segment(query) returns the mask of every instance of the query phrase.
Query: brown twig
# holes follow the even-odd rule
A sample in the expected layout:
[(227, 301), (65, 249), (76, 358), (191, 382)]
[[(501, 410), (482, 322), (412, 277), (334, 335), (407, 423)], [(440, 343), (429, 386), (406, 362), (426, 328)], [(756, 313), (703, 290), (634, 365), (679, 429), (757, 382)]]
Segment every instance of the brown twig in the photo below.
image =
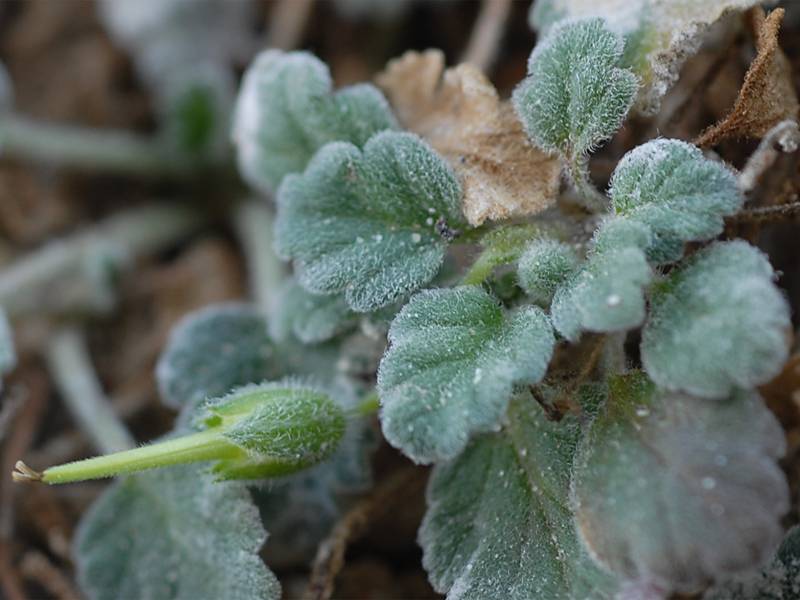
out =
[(343, 566), (346, 551), (349, 544), (365, 532), (369, 524), (395, 506), (398, 499), (407, 497), (409, 486), (424, 473), (420, 468), (408, 467), (393, 474), (376, 486), (369, 495), (361, 500), (341, 518), (333, 529), (329, 537), (320, 544), (313, 565), (308, 587), (303, 595), (304, 600), (329, 600), (332, 595), (336, 578)]
[(757, 148), (748, 159), (739, 176), (739, 187), (746, 194), (754, 190), (764, 173), (772, 167), (782, 153), (788, 154), (797, 151), (800, 146), (800, 130), (796, 121), (789, 119), (776, 124), (764, 137)]
[(586, 360), (578, 373), (564, 390), (560, 393), (552, 404), (562, 415), (568, 412), (578, 412), (579, 408), (572, 397), (582, 384), (586, 381), (597, 366), (603, 354), (606, 342), (606, 336), (601, 335), (592, 348)]
[(730, 223), (760, 223), (782, 221), (797, 216), (800, 212), (800, 201), (779, 205), (756, 208), (743, 211), (725, 220)]
[(20, 565), (21, 572), (27, 578), (34, 581), (47, 591), (58, 600), (79, 600), (81, 596), (73, 586), (72, 582), (54, 565), (47, 558), (43, 553), (32, 551), (25, 554)]
[(267, 45), (271, 47), (286, 50), (297, 47), (300, 42), (315, 0), (280, 0), (269, 15), (269, 22), (267, 36)]
[(468, 44), (461, 61), (471, 63), (484, 72), (489, 70), (497, 57), (498, 51), (503, 33), (511, 8), (511, 0), (483, 0), (480, 12), (475, 23)]

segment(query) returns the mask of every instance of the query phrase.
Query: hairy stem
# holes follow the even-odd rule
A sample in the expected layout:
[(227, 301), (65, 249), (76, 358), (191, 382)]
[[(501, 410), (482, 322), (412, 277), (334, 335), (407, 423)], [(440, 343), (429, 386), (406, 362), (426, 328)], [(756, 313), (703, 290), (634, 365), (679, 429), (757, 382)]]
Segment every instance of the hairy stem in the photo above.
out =
[(116, 453), (73, 462), (49, 468), (40, 473), (34, 471), (21, 462), (17, 463), (16, 470), (13, 474), (15, 481), (41, 481), (48, 484), (61, 484), (103, 478), (155, 468), (204, 461), (238, 458), (242, 456), (242, 451), (228, 441), (216, 431), (208, 430)]
[(143, 137), (123, 130), (101, 130), (84, 127), (39, 122), (23, 117), (11, 114), (0, 120), (0, 145), (3, 155), (24, 160), (48, 163), (62, 167), (153, 177), (167, 177), (184, 176), (190, 171), (191, 163), (166, 146), (159, 139)]
[(73, 327), (66, 327), (56, 333), (51, 339), (46, 349), (45, 356), (50, 371), (72, 416), (92, 441), (97, 450), (105, 454), (129, 449), (135, 447), (135, 442), (103, 393), (101, 386), (91, 362), (85, 338), (81, 331)]
[(610, 207), (610, 203), (607, 197), (598, 190), (591, 181), (589, 173), (588, 160), (584, 155), (575, 154), (569, 158), (567, 165), (568, 173), (578, 195), (578, 198), (582, 206), (593, 213), (607, 212)]

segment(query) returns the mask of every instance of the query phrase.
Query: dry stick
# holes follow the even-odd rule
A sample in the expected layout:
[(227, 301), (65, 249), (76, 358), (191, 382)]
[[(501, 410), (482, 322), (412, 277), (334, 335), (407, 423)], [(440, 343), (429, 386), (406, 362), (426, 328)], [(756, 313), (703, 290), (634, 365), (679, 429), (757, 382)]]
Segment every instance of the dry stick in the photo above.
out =
[(137, 444), (111, 405), (103, 390), (90, 358), (84, 333), (75, 327), (67, 326), (56, 332), (45, 349), (45, 357), (50, 372), (71, 415), (92, 442), (96, 450), (103, 454), (108, 454), (132, 448)]
[(35, 581), (55, 598), (59, 600), (79, 600), (81, 597), (68, 578), (48, 560), (45, 555), (37, 551), (32, 551), (25, 554), (20, 566), (23, 575), (27, 578)]
[(781, 221), (800, 214), (800, 202), (793, 202), (785, 204), (773, 206), (762, 207), (743, 211), (727, 219), (726, 222), (745, 223), (763, 223)]
[(267, 38), (267, 45), (271, 47), (286, 50), (296, 47), (300, 42), (315, 0), (280, 0), (270, 14)]
[(343, 566), (346, 551), (349, 543), (364, 533), (370, 522), (389, 511), (399, 498), (407, 497), (409, 487), (424, 472), (415, 467), (407, 467), (391, 475), (372, 490), (368, 496), (361, 500), (340, 519), (327, 539), (320, 544), (313, 565), (308, 587), (303, 597), (304, 600), (329, 600), (332, 595), (336, 578)]
[(55, 241), (21, 258), (0, 272), (0, 304), (12, 318), (28, 314), (58, 313), (68, 311), (84, 311), (107, 310), (113, 303), (113, 281), (115, 272), (131, 264), (136, 257), (157, 252), (197, 229), (204, 221), (197, 212), (176, 205), (153, 205), (140, 207), (117, 214), (66, 239)]
[(747, 194), (754, 190), (764, 173), (774, 165), (781, 153), (794, 153), (800, 146), (800, 130), (796, 121), (789, 119), (777, 124), (767, 132), (754, 153), (750, 156), (739, 176), (739, 186), (743, 193)]
[(496, 60), (500, 43), (511, 8), (511, 0), (483, 0), (480, 12), (471, 33), (468, 45), (462, 57), (462, 62), (471, 63), (484, 72), (488, 71)]

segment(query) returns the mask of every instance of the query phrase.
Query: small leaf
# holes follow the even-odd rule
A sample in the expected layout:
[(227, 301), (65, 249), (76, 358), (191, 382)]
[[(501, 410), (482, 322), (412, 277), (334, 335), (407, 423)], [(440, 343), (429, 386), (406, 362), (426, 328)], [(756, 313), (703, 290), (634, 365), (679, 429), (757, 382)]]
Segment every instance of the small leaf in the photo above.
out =
[(429, 50), (423, 53), (409, 51), (398, 59), (390, 61), (385, 70), (376, 77), (377, 82), (386, 93), (402, 124), (410, 130), (424, 137), (446, 159), (461, 178), (464, 189), (463, 210), (471, 225), (476, 226), (487, 220), (500, 220), (539, 213), (555, 202), (559, 189), (561, 167), (558, 160), (545, 154), (531, 145), (509, 102), (501, 100), (491, 82), (474, 66), (465, 64), (445, 70), (445, 56), (440, 50)]
[(573, 248), (567, 244), (551, 239), (539, 239), (529, 245), (519, 260), (518, 269), (519, 284), (534, 301), (549, 305), (557, 288), (569, 278), (578, 268), (578, 258)]
[(345, 88), (333, 94), (330, 72), (325, 64), (307, 52), (284, 52), (277, 50), (267, 50), (259, 54), (245, 73), (234, 116), (233, 138), (237, 148), (239, 169), (243, 177), (254, 187), (266, 193), (274, 192), (286, 174), (303, 171), (316, 151), (329, 142), (346, 141), (361, 147), (376, 133), (397, 127), (386, 100), (374, 86), (364, 84)]
[[(596, 233), (594, 246), (583, 266), (556, 290), (551, 306), (551, 318), (555, 329), (570, 341), (576, 341), (583, 330), (598, 332), (621, 332), (638, 327), (644, 320), (646, 312), (644, 289), (651, 281), (652, 273), (644, 253), (638, 245), (642, 240), (639, 229), (616, 226), (613, 219), (606, 222)], [(613, 243), (616, 241), (633, 244), (629, 246)]]
[(652, 239), (647, 258), (658, 263), (677, 261), (683, 255), (683, 242), (708, 240), (720, 234), (723, 228), (723, 218), (736, 213), (742, 207), (743, 199), (733, 172), (721, 163), (705, 158), (699, 149), (687, 143), (677, 140), (657, 139), (640, 146), (626, 154), (619, 163), (612, 177), (610, 193), (615, 213), (650, 227)]
[(600, 17), (606, 20), (607, 27), (625, 38), (626, 44), (622, 64), (633, 69), (642, 83), (635, 106), (638, 111), (650, 115), (658, 112), (662, 97), (675, 82), (686, 59), (697, 51), (709, 26), (730, 11), (747, 9), (759, 4), (759, 0), (561, 0), (535, 0), (530, 15), (530, 24), (542, 34), (548, 34), (552, 27), (562, 21)]
[(287, 177), (279, 190), (276, 229), (277, 248), (285, 257), (294, 259), (300, 283), (309, 291), (326, 294), (343, 293), (352, 310), (366, 312), (391, 304), (430, 281), (441, 266), (449, 239), (465, 226), (459, 208), (460, 186), (449, 168), (428, 145), (412, 133), (384, 132), (373, 137), (361, 151), (349, 143), (331, 143), (317, 153), (304, 173)]
[(792, 66), (780, 47), (778, 41), (779, 30), (785, 12), (784, 8), (776, 8), (766, 18), (762, 9), (748, 13), (756, 33), (756, 48), (758, 53), (750, 66), (731, 112), (723, 119), (703, 132), (696, 142), (697, 146), (706, 147), (715, 145), (725, 139), (747, 137), (761, 138), (773, 127), (785, 119), (796, 119), (800, 111), (800, 106), (792, 77)]
[(312, 344), (326, 341), (341, 333), (353, 328), (358, 323), (358, 315), (354, 314), (340, 295), (323, 295), (309, 293), (294, 280), (290, 280), (281, 291), (277, 309), (271, 321), (271, 334), (277, 341), (284, 341), (291, 333), (304, 344)]
[(382, 405), (381, 421), (385, 438), (416, 462), (426, 463), (453, 458), (465, 448), (471, 433), (488, 430), (497, 425), (505, 412), (514, 384), (534, 384), (544, 376), (555, 344), (552, 329), (544, 313), (537, 307), (526, 307), (507, 315), (494, 299), (479, 287), (466, 286), (452, 289), (427, 290), (415, 295), (394, 320), (389, 331), (390, 347), (382, 360), (378, 374), (378, 389)]
[(144, 598), (164, 600), (197, 600), (201, 598), (225, 598), (231, 600), (278, 600), (281, 596), (280, 586), (274, 575), (265, 567), (258, 553), (267, 537), (245, 485), (235, 482), (216, 483), (205, 471), (205, 466), (190, 465), (129, 476), (113, 484), (83, 517), (76, 536), (74, 549), (82, 589), (91, 600), (115, 600), (127, 598)]
[(615, 586), (612, 578), (600, 571), (582, 549), (576, 535), (568, 502), (568, 494), (572, 456), (580, 429), (570, 416), (556, 424), (547, 420), (528, 394), (513, 400), (507, 431), (476, 438), (455, 461), (435, 466), (427, 491), (428, 509), (419, 532), (419, 541), (424, 551), (423, 564), (436, 591), (447, 594), (447, 600), (482, 600), (488, 598), (511, 600), (613, 599)]
[(760, 572), (750, 573), (736, 577), (716, 585), (704, 594), (703, 600), (789, 600), (800, 597), (800, 526), (795, 526), (787, 532), (776, 555), (768, 566)]
[(163, 403), (176, 409), (189, 404), (196, 404), (204, 399), (222, 396), (235, 387), (283, 375), (272, 365), (275, 349), (268, 336), (266, 321), (255, 308), (242, 304), (219, 304), (191, 313), (174, 328), (156, 367), (156, 375)]
[(487, 232), (480, 240), (482, 251), (462, 280), (463, 284), (477, 285), (489, 278), (496, 267), (511, 264), (517, 261), (531, 241), (542, 236), (544, 229), (537, 225), (529, 224), (500, 226)]
[(514, 107), (528, 134), (536, 145), (547, 151), (556, 152), (569, 159), (582, 155), (613, 135), (620, 126), (631, 105), (638, 86), (637, 79), (630, 70), (618, 68), (624, 45), (622, 38), (608, 30), (600, 18), (556, 25), (536, 47), (530, 57), (528, 65), (528, 76), (515, 90), (513, 96)]
[(687, 396), (658, 390), (644, 375), (637, 373), (611, 381), (608, 402), (592, 423), (576, 454), (572, 492), (578, 529), (593, 558), (628, 580), (666, 591), (693, 592), (708, 581), (760, 565), (771, 556), (781, 537), (780, 517), (789, 509), (788, 484), (776, 461), (785, 451), (784, 436), (779, 424), (754, 392), (740, 392), (728, 399), (706, 402)]
[(265, 383), (258, 385), (249, 385), (235, 390), (225, 397), (208, 402), (204, 407), (203, 425), (210, 431), (215, 431), (243, 452), (217, 462), (213, 470), (221, 479), (256, 479), (293, 473), (317, 464), (330, 456), (336, 449), (346, 429), (344, 410), (327, 395), (310, 387), (287, 383)]
[(702, 397), (726, 397), (737, 387), (750, 388), (767, 382), (779, 373), (788, 356), (788, 335), (791, 330), (789, 308), (782, 294), (773, 284), (775, 276), (766, 256), (745, 242), (737, 241), (715, 244), (694, 255), (684, 267), (672, 273), (666, 282), (655, 291), (651, 300), (651, 313), (643, 331), (641, 351), (643, 364), (650, 377), (659, 385), (667, 389), (684, 391)]

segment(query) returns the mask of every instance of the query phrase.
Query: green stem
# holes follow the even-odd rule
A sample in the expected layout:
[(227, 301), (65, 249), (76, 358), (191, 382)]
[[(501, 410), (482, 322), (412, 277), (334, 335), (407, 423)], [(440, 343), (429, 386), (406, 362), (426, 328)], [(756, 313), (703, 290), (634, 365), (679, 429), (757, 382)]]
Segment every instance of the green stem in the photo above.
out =
[(380, 400), (377, 391), (373, 391), (365, 396), (360, 403), (353, 408), (351, 412), (352, 416), (366, 417), (376, 413), (380, 408)]
[(0, 150), (3, 155), (26, 160), (49, 163), (65, 167), (143, 176), (185, 176), (190, 169), (191, 164), (156, 138), (147, 138), (123, 130), (100, 130), (84, 127), (38, 122), (21, 116), (10, 114), (0, 119)]
[(460, 283), (462, 285), (479, 285), (485, 281), (492, 273), (494, 269), (498, 264), (496, 257), (489, 249), (485, 249), (478, 257), (467, 272), (463, 277)]
[(582, 206), (593, 213), (608, 212), (610, 205), (608, 198), (598, 190), (592, 183), (590, 178), (587, 157), (583, 155), (573, 155), (568, 161), (568, 171)]
[(95, 457), (49, 468), (41, 473), (34, 472), (23, 463), (17, 463), (17, 471), (13, 474), (15, 480), (40, 481), (49, 484), (59, 484), (111, 477), (116, 475), (135, 472), (160, 467), (197, 462), (242, 457), (242, 451), (228, 441), (216, 431), (210, 430), (171, 439), (114, 454)]

